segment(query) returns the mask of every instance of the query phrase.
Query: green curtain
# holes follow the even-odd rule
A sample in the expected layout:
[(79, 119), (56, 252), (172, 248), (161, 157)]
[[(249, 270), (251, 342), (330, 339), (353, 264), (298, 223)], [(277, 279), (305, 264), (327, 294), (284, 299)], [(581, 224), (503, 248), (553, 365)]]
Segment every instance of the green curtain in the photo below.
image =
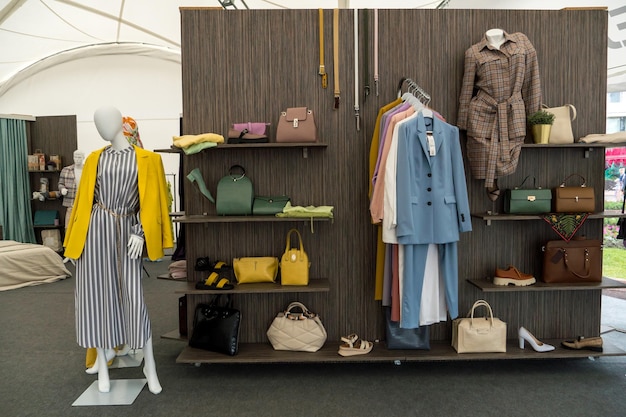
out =
[(13, 240), (26, 243), (36, 243), (33, 225), (30, 198), (31, 191), (27, 163), (28, 152), (27, 147), (26, 122), (22, 120), (10, 119), (0, 119), (0, 223), (3, 228), (3, 238), (7, 240)]

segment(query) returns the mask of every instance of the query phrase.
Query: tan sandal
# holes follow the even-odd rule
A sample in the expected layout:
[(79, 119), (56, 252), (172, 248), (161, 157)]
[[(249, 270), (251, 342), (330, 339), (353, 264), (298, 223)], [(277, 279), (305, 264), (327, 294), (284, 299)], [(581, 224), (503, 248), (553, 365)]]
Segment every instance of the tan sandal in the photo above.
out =
[(356, 334), (351, 334), (346, 337), (342, 337), (341, 340), (345, 344), (340, 345), (339, 349), (338, 354), (342, 356), (352, 356), (365, 354), (370, 353), (373, 347), (373, 343), (371, 342), (359, 339)]

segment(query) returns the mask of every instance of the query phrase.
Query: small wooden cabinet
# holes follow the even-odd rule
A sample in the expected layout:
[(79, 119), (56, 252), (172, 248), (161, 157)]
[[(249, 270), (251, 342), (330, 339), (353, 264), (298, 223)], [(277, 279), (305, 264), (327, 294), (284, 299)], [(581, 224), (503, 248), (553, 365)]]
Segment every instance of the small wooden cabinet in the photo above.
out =
[(65, 166), (73, 164), (73, 154), (77, 147), (77, 133), (76, 116), (70, 116), (38, 116), (34, 122), (27, 122), (28, 154), (32, 154), (38, 149), (45, 154), (47, 163), (51, 154), (59, 155), (61, 159), (62, 168), (53, 170), (36, 170), (28, 171), (30, 182), (31, 207), (33, 219), (37, 210), (49, 210), (58, 211), (59, 215), (58, 224), (35, 226), (35, 236), (38, 243), (42, 243), (41, 231), (47, 229), (59, 229), (62, 240), (64, 233), (65, 208), (62, 204), (63, 200), (61, 196), (57, 198), (42, 201), (32, 198), (33, 192), (40, 190), (42, 178), (47, 178), (49, 191), (58, 191), (58, 183), (61, 169)]

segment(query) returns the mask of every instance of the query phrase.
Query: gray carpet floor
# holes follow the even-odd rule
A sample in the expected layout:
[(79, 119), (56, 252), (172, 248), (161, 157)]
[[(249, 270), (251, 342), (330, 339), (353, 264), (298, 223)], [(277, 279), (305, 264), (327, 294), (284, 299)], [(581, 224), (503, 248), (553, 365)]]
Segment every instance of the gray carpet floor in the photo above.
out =
[[(173, 292), (185, 283), (155, 278), (168, 269), (169, 258), (161, 262), (146, 262), (146, 268), (151, 276), (144, 279), (144, 290), (153, 326), (154, 348), (158, 373), (164, 391), (154, 396), (145, 387), (132, 405), (72, 407), (73, 403), (96, 378), (84, 372), (85, 351), (75, 343), (73, 301), (74, 277), (51, 284), (0, 292), (0, 416), (10, 417), (25, 416), (291, 416), (393, 417), (398, 416), (626, 416), (626, 356), (591, 359), (515, 361), (481, 361), (387, 364), (205, 365), (199, 367), (174, 363), (185, 342), (160, 338), (178, 326), (178, 295)], [(626, 351), (626, 300), (613, 296), (603, 296), (603, 337)], [(111, 379), (143, 379), (140, 368), (111, 369)]]

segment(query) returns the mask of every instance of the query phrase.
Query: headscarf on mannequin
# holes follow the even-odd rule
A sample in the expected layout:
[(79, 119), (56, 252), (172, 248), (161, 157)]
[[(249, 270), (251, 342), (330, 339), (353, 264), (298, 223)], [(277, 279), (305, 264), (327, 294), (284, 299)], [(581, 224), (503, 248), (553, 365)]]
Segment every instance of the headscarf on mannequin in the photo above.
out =
[(143, 149), (143, 145), (140, 139), (139, 131), (138, 130), (138, 126), (135, 120), (132, 117), (124, 116), (122, 117), (123, 123), (123, 133), (125, 137), (126, 137), (130, 144), (135, 145)]

